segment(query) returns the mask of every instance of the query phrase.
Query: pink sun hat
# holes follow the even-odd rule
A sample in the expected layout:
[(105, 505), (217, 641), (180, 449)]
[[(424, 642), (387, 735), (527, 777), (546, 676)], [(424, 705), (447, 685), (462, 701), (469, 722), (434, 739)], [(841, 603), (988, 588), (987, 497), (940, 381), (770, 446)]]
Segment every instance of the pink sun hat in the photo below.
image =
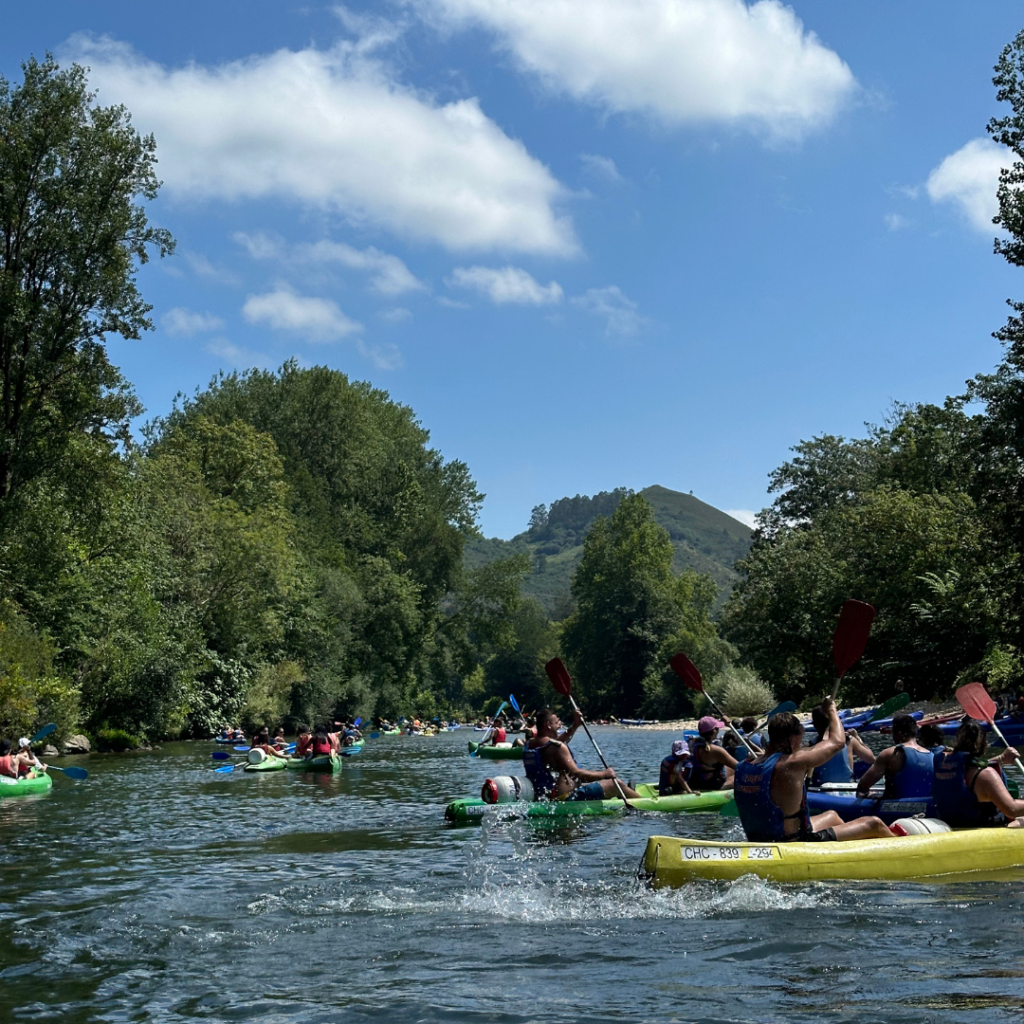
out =
[(704, 716), (699, 721), (697, 727), (698, 733), (703, 734), (708, 732), (715, 731), (723, 727), (724, 723), (711, 716)]

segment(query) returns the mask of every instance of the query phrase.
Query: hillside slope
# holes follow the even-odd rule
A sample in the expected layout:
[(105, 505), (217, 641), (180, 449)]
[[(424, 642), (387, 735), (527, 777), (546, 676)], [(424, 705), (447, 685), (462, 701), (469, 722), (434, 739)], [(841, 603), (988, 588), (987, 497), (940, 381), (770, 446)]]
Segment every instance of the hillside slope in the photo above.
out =
[[(540, 506), (534, 510), (529, 529), (508, 541), (495, 538), (482, 538), (468, 542), (465, 551), (466, 564), (470, 569), (518, 552), (530, 553), (534, 570), (524, 582), (524, 593), (536, 597), (550, 614), (554, 613), (559, 599), (568, 593), (573, 572), (581, 557), (583, 537), (598, 515), (610, 515), (626, 492), (624, 488), (590, 497), (579, 495), (554, 502), (550, 509)], [(655, 485), (640, 492), (653, 507), (657, 521), (668, 531), (674, 547), (673, 568), (677, 573), (689, 568), (711, 575), (720, 586), (719, 603), (723, 602), (737, 577), (731, 566), (749, 550), (752, 534), (747, 526), (693, 496)]]

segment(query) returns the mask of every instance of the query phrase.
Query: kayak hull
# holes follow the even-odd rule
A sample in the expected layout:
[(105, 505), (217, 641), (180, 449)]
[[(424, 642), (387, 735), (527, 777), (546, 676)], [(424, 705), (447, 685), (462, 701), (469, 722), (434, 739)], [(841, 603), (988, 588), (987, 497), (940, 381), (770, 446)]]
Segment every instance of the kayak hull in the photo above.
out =
[[(1012, 746), (1024, 745), (1024, 723), (1012, 717), (1007, 717), (1000, 719), (996, 719), (995, 723), (1007, 741)], [(957, 720), (938, 725), (939, 729), (946, 735), (955, 735), (959, 728), (960, 720)], [(992, 733), (987, 723), (979, 723), (984, 731), (991, 733), (989, 740), (991, 745), (1002, 746), (998, 736)]]
[(835, 792), (807, 790), (807, 803), (809, 814), (814, 815), (829, 811), (835, 811), (846, 822), (859, 817), (873, 815), (878, 817), (887, 824), (892, 824), (896, 820), (921, 814), (927, 817), (935, 817), (934, 806), (929, 798), (893, 800), (866, 798), (858, 798), (854, 792)]
[(496, 745), (480, 745), (471, 741), (468, 744), (469, 753), (485, 759), (504, 760), (522, 760), (524, 747), (514, 747), (510, 742)]
[[(451, 822), (479, 822), (488, 811), (493, 812), (498, 819), (522, 818), (571, 818), (619, 814), (624, 811), (625, 805), (620, 798), (610, 800), (517, 802), (497, 804), (488, 804), (478, 799), (464, 799), (453, 801), (445, 809), (445, 819)], [(668, 813), (716, 813), (733, 796), (730, 790), (719, 790), (700, 793), (674, 795), (666, 797), (648, 796), (629, 800), (631, 805), (641, 811)]]
[(0, 778), (0, 799), (42, 794), (48, 792), (52, 789), (52, 778), (44, 772), (40, 772), (33, 775), (15, 780), (4, 776)]
[(341, 770), (342, 759), (335, 754), (307, 758), (290, 758), (285, 763), (286, 768), (290, 770), (327, 773), (335, 773)]
[(246, 763), (244, 767), (244, 772), (261, 773), (272, 772), (284, 770), (287, 765), (287, 760), (280, 758), (273, 758), (269, 757), (265, 760), (256, 764)]
[(905, 880), (985, 872), (995, 872), (1024, 867), (1024, 829), (997, 828), (849, 842), (795, 843), (721, 843), (662, 836), (649, 837), (642, 868), (655, 887), (678, 887), (696, 879), (733, 880), (751, 874), (777, 882), (801, 882), (832, 879), (869, 880)]

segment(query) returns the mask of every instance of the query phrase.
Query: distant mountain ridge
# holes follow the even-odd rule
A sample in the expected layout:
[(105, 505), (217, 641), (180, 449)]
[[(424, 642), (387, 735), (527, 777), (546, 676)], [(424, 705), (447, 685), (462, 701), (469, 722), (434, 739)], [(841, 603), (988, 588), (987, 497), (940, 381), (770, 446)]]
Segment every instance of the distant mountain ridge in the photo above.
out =
[[(510, 540), (481, 538), (468, 541), (465, 547), (466, 567), (476, 568), (499, 558), (522, 552), (531, 555), (533, 570), (523, 583), (523, 592), (538, 599), (551, 615), (569, 592), (572, 575), (582, 555), (583, 538), (598, 515), (610, 516), (628, 491), (624, 488), (591, 496), (558, 499), (548, 508), (542, 505), (534, 509), (528, 529)], [(689, 568), (709, 575), (720, 585), (719, 603), (724, 601), (737, 577), (733, 564), (748, 553), (753, 537), (750, 528), (718, 509), (692, 496), (655, 485), (639, 492), (653, 507), (657, 521), (668, 531), (674, 548), (673, 568), (677, 573)]]

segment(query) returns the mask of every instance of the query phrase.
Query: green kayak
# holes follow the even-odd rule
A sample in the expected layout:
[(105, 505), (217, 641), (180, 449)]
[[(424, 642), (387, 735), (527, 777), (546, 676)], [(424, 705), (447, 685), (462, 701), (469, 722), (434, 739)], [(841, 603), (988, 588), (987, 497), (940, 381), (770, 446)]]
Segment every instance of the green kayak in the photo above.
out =
[(255, 764), (251, 763), (246, 763), (244, 767), (244, 772), (252, 772), (261, 773), (278, 771), (286, 768), (288, 764), (288, 760), (277, 757), (268, 757), (264, 761)]
[[(541, 802), (488, 804), (479, 799), (460, 799), (449, 804), (445, 811), (445, 819), (452, 822), (478, 822), (489, 809), (497, 812), (497, 817), (505, 819), (525, 816), (531, 818), (567, 818), (585, 816), (618, 814), (624, 812), (624, 803), (620, 798), (610, 800)], [(732, 790), (721, 790), (657, 797), (657, 786), (646, 784), (635, 787), (642, 797), (630, 800), (630, 804), (638, 810), (665, 813), (717, 813), (722, 806), (732, 799)]]
[(343, 746), (340, 751), (341, 755), (347, 757), (354, 756), (360, 753), (363, 749), (366, 740), (361, 739), (347, 746)]
[(380, 735), (385, 736), (394, 736), (401, 735), (402, 731), (400, 728), (394, 728), (396, 729), (386, 730), (380, 733)]
[(0, 776), (0, 798), (15, 797), (45, 793), (51, 790), (53, 784), (50, 776), (44, 772), (37, 772), (31, 775), (16, 780), (6, 776)]
[(522, 760), (524, 746), (515, 747), (510, 743), (502, 743), (494, 745), (489, 744), (483, 745), (470, 741), (468, 745), (470, 755), (474, 753), (481, 758), (504, 760)]
[(321, 755), (309, 758), (290, 758), (284, 764), (288, 769), (302, 771), (333, 773), (341, 771), (342, 759), (333, 753), (329, 755)]

